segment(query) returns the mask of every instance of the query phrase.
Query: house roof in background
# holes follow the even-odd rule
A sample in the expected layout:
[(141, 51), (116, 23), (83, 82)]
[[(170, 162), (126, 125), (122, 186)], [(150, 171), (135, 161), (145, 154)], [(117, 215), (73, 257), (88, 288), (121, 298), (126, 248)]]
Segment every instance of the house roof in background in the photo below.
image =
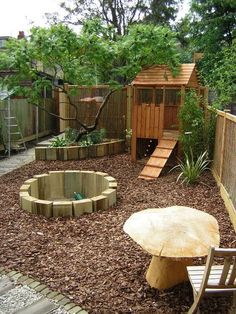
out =
[(179, 86), (183, 85), (191, 87), (199, 87), (199, 82), (197, 73), (195, 63), (190, 63), (188, 64), (180, 64), (180, 71), (178, 75), (174, 77), (169, 69), (167, 65), (157, 65), (146, 68), (139, 72), (136, 77), (131, 84), (133, 85), (152, 86)]

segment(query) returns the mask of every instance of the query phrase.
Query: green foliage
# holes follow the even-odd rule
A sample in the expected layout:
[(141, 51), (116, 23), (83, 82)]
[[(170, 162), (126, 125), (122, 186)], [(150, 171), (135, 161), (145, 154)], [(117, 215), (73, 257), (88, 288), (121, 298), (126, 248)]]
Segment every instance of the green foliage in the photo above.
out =
[(106, 135), (106, 130), (103, 128), (99, 130), (95, 130), (88, 134), (87, 134), (82, 137), (80, 143), (79, 141), (80, 146), (89, 146), (94, 144), (98, 144), (102, 142)]
[(156, 64), (165, 64), (172, 70), (173, 75), (177, 75), (179, 70), (179, 54), (175, 34), (168, 27), (156, 26), (152, 24), (138, 24), (130, 27), (127, 35), (123, 36), (117, 43), (118, 57), (119, 57), (121, 66), (115, 70), (115, 74), (124, 78), (125, 82), (130, 82), (142, 68), (146, 66), (150, 66)]
[[(230, 46), (224, 48), (221, 53), (221, 57), (216, 64), (213, 65), (211, 71), (208, 75), (208, 80), (213, 89), (215, 89), (218, 97), (215, 103), (216, 106), (222, 109), (223, 108), (236, 97), (236, 42), (236, 38)], [(206, 68), (206, 63), (204, 63), (204, 64)]]
[[(7, 48), (1, 56), (0, 70), (9, 69), (15, 75), (7, 75), (0, 79), (0, 86), (4, 85), (10, 90), (14, 90), (17, 95), (24, 96), (28, 102), (42, 108), (43, 98), (42, 91), (46, 88), (51, 88), (52, 90), (56, 87), (67, 94), (66, 88), (57, 84), (58, 80), (77, 85), (85, 85), (110, 84), (110, 87), (124, 85), (131, 82), (142, 67), (157, 64), (167, 64), (172, 71), (174, 75), (178, 73), (179, 67), (179, 55), (174, 33), (167, 27), (156, 26), (151, 24), (147, 25), (135, 25), (129, 28), (129, 33), (125, 36), (121, 37), (116, 41), (110, 39), (109, 32), (110, 30), (105, 27), (97, 20), (87, 21), (79, 34), (77, 34), (67, 26), (63, 25), (53, 25), (49, 28), (32, 28), (29, 38), (20, 40), (14, 39), (10, 40)], [(86, 125), (79, 118), (78, 108), (73, 104), (73, 98), (69, 91), (68, 98), (70, 105), (74, 107), (74, 120), (77, 124), (76, 128), (82, 130), (80, 134), (85, 131), (89, 131), (94, 128)], [(85, 145), (96, 142), (96, 135), (92, 135), (92, 137), (84, 140)], [(22, 85), (22, 81), (31, 82), (31, 87)], [(110, 97), (106, 98), (106, 102)]]
[(217, 115), (216, 108), (215, 110), (212, 106), (211, 110), (209, 110), (205, 118), (204, 137), (204, 145), (205, 149), (208, 153), (209, 158), (212, 159), (213, 159), (214, 148), (215, 142), (215, 137), (216, 123)]
[(57, 136), (56, 138), (55, 136), (50, 145), (50, 147), (65, 147), (69, 145), (67, 144), (69, 144), (65, 138), (61, 136)]
[[(178, 8), (178, 4), (181, 0), (135, 0), (131, 1), (121, 0), (117, 1), (113, 0), (95, 1), (97, 0), (65, 0), (60, 5), (65, 11), (65, 15), (62, 20), (74, 25), (83, 25), (86, 20), (91, 20), (98, 18), (103, 22), (101, 23), (111, 30), (110, 34), (110, 38), (113, 39), (119, 36), (126, 34), (129, 26), (141, 22), (151, 22), (158, 25), (170, 25), (170, 22), (175, 19)], [(55, 24), (62, 19), (56, 14), (51, 15), (47, 14), (49, 21)]]
[(189, 92), (186, 92), (184, 104), (180, 108), (179, 112), (180, 128), (181, 133), (180, 137), (180, 141), (183, 147), (183, 151), (188, 155), (190, 155), (190, 149), (193, 153), (194, 160), (204, 151), (204, 111), (200, 108), (199, 103), (200, 99), (199, 98), (194, 90), (190, 90)]
[(208, 158), (207, 150), (199, 155), (197, 159), (195, 159), (192, 150), (190, 150), (190, 154), (189, 155), (185, 153), (185, 157), (184, 161), (180, 161), (180, 163), (171, 170), (178, 169), (181, 171), (177, 179), (177, 183), (181, 178), (182, 182), (182, 183), (191, 184), (196, 183), (200, 176), (205, 170), (209, 169), (208, 166), (210, 162)]
[(125, 132), (126, 138), (131, 138), (132, 136), (132, 129), (125, 129)]
[(216, 90), (218, 98), (217, 103), (218, 107), (224, 107), (226, 103), (231, 101), (235, 93), (235, 45), (234, 41), (236, 38), (236, 2), (232, 0), (223, 1), (213, 0), (191, 0), (191, 9), (189, 33), (185, 38), (191, 39), (189, 43), (192, 51), (205, 53), (203, 59), (198, 62), (198, 67), (203, 85), (207, 85)]
[(195, 90), (191, 90), (186, 93), (184, 103), (179, 112), (180, 128), (181, 133), (180, 137), (180, 141), (182, 145), (184, 153), (188, 156), (193, 156), (193, 160), (197, 160), (201, 154), (205, 151), (207, 151), (208, 156), (213, 157), (214, 146), (215, 138), (216, 115), (216, 110), (213, 108), (205, 113), (203, 109), (200, 107), (200, 103), (201, 99), (196, 94)]
[(178, 12), (180, 1), (176, 0), (163, 0), (155, 1), (157, 0), (153, 0), (151, 1), (150, 2), (150, 7), (147, 11), (146, 15), (144, 19), (144, 22), (150, 22), (157, 25), (163, 25), (163, 26), (167, 25), (171, 25), (171, 24), (175, 19)]
[[(85, 23), (79, 35), (74, 32), (68, 27), (60, 24), (54, 25), (47, 29), (35, 27), (31, 29), (31, 33), (28, 39), (17, 40), (13, 39), (9, 41), (7, 48), (1, 56), (0, 69), (8, 69), (14, 71), (14, 75), (7, 76), (1, 80), (1, 84), (4, 84), (10, 90), (14, 89), (17, 93), (26, 97), (30, 103), (34, 103), (41, 102), (43, 88), (53, 86), (54, 80), (59, 77), (65, 81), (80, 85), (95, 85), (101, 83), (130, 83), (135, 76), (142, 67), (157, 64), (167, 64), (176, 75), (178, 70), (179, 60), (179, 56), (175, 36), (167, 27), (156, 26), (152, 25), (135, 25), (130, 28), (128, 34), (114, 41), (109, 38), (109, 29), (101, 25), (100, 20), (92, 20)], [(32, 88), (22, 86), (21, 81), (32, 81)], [(39, 72), (49, 73), (53, 79), (49, 80), (46, 76), (38, 75)]]
[(69, 143), (71, 144), (75, 142), (78, 135), (78, 130), (69, 127), (65, 129), (65, 140)]
[(235, 36), (236, 22), (236, 17), (235, 13), (236, 7), (236, 2), (233, 0), (220, 1), (218, 0), (191, 0), (192, 24), (192, 34), (195, 45), (197, 47), (205, 52), (209, 52), (213, 54), (219, 51), (225, 46), (231, 45), (233, 37)]
[(92, 141), (89, 139), (83, 139), (79, 141), (79, 144), (81, 147), (85, 147), (93, 145)]

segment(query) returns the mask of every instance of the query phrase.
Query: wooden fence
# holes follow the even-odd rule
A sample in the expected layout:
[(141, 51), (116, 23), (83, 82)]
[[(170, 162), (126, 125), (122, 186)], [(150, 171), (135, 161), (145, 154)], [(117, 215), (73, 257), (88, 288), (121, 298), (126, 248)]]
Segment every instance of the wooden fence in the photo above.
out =
[[(35, 139), (38, 137), (42, 137), (52, 133), (52, 132), (56, 131), (55, 128), (56, 125), (55, 118), (51, 116), (42, 109), (38, 109), (30, 104), (24, 99), (11, 99), (11, 116), (15, 116), (25, 141), (30, 141)], [(0, 118), (0, 125), (1, 129), (4, 134), (2, 134), (5, 139), (6, 137), (6, 124), (4, 121), (4, 113), (2, 110), (7, 109), (7, 102), (3, 100), (0, 104), (1, 113)], [(53, 99), (45, 99), (41, 106), (45, 107), (49, 112), (55, 112), (55, 103)]]
[[(107, 104), (104, 108), (101, 114), (98, 125), (97, 129), (105, 128), (106, 130), (107, 137), (112, 138), (125, 138), (125, 130), (129, 124), (127, 121), (130, 119), (129, 112), (127, 114), (127, 106), (129, 106), (129, 102), (127, 100), (127, 88), (123, 88), (120, 90), (118, 90), (111, 95)], [(79, 115), (79, 120), (84, 123), (88, 125), (94, 125), (95, 117), (99, 108), (101, 104), (102, 98), (109, 92), (109, 87), (105, 85), (92, 87), (81, 87), (70, 85), (68, 87), (69, 90), (73, 89), (74, 92), (72, 96), (70, 96), (72, 103), (77, 107)], [(60, 95), (60, 108), (61, 110), (60, 115), (68, 118), (69, 117), (71, 118), (75, 116), (75, 109), (69, 105), (68, 100), (66, 106), (62, 104), (65, 103), (65, 95)], [(60, 131), (63, 131), (67, 127), (78, 128), (75, 121), (69, 121), (61, 123)]]
[(229, 212), (230, 217), (236, 231), (236, 117), (226, 112), (218, 111), (217, 112), (216, 134), (215, 141), (215, 147), (213, 163), (212, 169), (214, 176), (220, 187), (221, 195), (225, 202), (227, 208)]

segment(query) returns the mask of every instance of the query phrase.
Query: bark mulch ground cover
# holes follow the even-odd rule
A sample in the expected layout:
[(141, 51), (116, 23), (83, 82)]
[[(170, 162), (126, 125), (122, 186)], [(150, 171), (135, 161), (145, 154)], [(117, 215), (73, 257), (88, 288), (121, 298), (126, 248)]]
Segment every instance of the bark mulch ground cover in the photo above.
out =
[[(0, 243), (1, 247), (0, 266), (4, 266), (9, 270), (16, 270), (33, 277), (48, 285), (53, 290), (57, 290), (66, 295), (79, 304), (90, 313), (185, 313), (192, 303), (192, 291), (189, 283), (185, 283), (164, 291), (157, 291), (149, 287), (145, 280), (145, 272), (152, 257), (147, 254), (124, 233), (122, 227), (127, 218), (134, 212), (151, 207), (165, 207), (175, 205), (187, 206), (208, 212), (218, 220), (220, 228), (221, 240), (221, 246), (228, 247), (235, 247), (235, 234), (217, 187), (215, 182), (210, 172), (205, 174), (202, 178), (201, 183), (193, 186), (186, 186), (176, 183), (177, 173), (166, 173), (157, 180), (147, 182), (137, 178), (143, 166), (130, 163), (130, 156), (124, 154), (117, 156), (70, 162), (51, 161), (44, 162), (36, 161), (1, 177), (0, 182)], [(67, 170), (65, 169), (105, 171), (118, 180), (118, 195), (117, 205), (106, 211), (98, 212), (71, 219), (60, 218), (56, 219), (32, 215), (20, 209), (19, 202), (19, 189), (23, 182), (36, 174), (41, 174), (51, 170)], [(201, 305), (202, 313), (226, 313), (231, 304), (231, 297), (205, 298)]]

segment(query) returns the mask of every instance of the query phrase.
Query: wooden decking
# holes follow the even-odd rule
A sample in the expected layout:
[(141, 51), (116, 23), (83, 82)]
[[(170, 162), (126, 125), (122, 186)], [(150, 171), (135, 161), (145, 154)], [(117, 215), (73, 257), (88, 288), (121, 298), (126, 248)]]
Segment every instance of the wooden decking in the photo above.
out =
[(147, 163), (140, 174), (138, 178), (144, 179), (147, 180), (152, 180), (158, 178), (172, 152), (177, 143), (177, 139), (170, 139), (165, 137), (160, 140), (159, 141), (157, 146)]

